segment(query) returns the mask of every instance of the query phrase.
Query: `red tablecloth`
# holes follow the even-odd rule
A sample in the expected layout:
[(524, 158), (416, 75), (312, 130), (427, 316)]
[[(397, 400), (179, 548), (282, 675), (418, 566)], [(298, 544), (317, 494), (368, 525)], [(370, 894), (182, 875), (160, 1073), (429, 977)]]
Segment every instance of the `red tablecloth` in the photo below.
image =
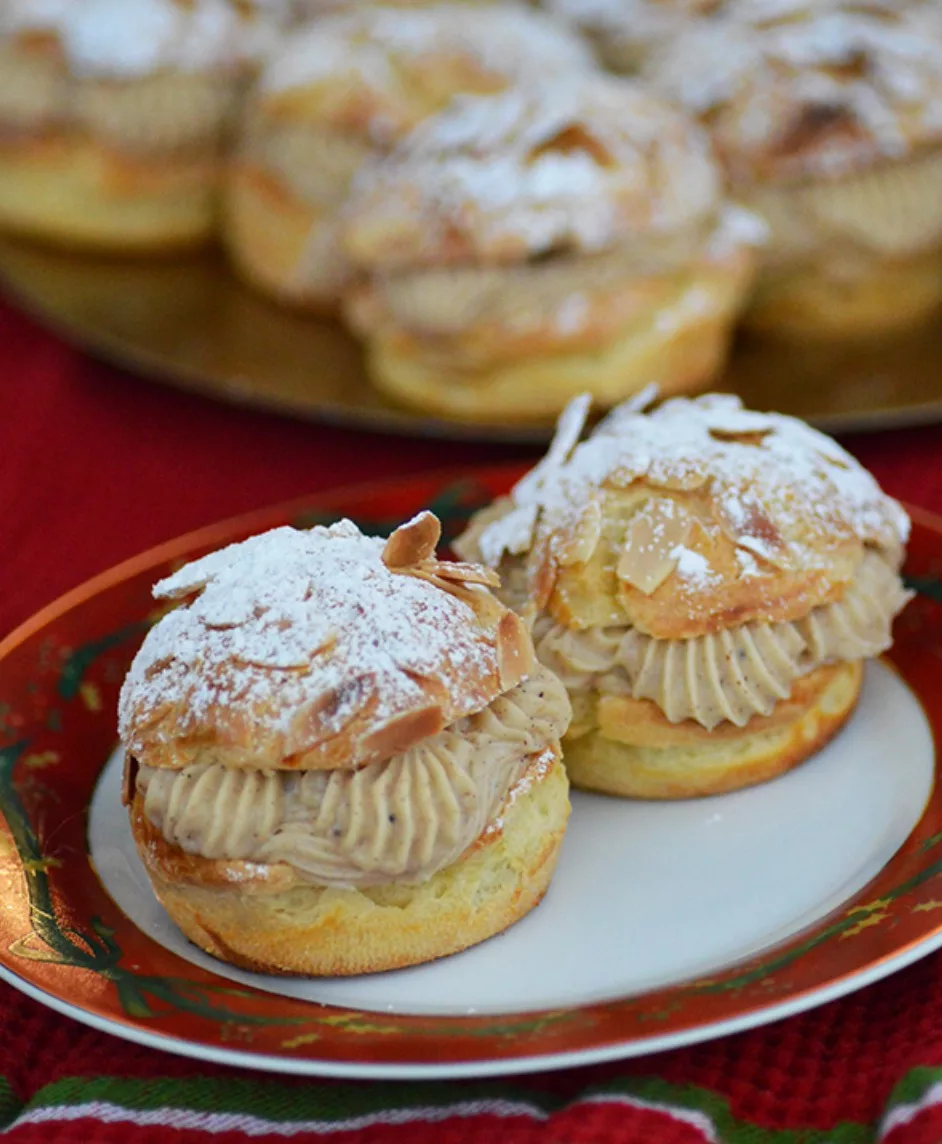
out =
[[(754, 1032), (631, 1063), (491, 1084), (400, 1086), (334, 1085), (266, 1078), (188, 1061), (136, 1047), (72, 1023), (0, 984), (0, 1125), (13, 1141), (165, 1140), (172, 1125), (178, 1139), (327, 1138), (336, 1143), (468, 1144), (479, 1141), (641, 1144), (715, 1140), (737, 1144), (856, 1144), (884, 1137), (896, 1144), (942, 1141), (942, 958), (934, 956), (874, 987), (805, 1015)], [(344, 432), (229, 408), (141, 381), (91, 361), (0, 303), (0, 636), (59, 593), (144, 548), (217, 518), (345, 483), (397, 476), (424, 468), (489, 462), (520, 454), (511, 448), (440, 443)], [(894, 495), (942, 512), (942, 427), (857, 437), (846, 442)]]

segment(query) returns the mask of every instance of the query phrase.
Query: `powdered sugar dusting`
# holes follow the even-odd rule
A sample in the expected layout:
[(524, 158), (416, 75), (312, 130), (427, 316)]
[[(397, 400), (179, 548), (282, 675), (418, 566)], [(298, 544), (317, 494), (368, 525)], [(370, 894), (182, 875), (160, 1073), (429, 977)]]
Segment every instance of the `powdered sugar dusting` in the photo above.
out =
[[(484, 530), (479, 542), (486, 561), (496, 566), (505, 552), (520, 554), (532, 546), (537, 533), (553, 533), (580, 521), (601, 484), (612, 479), (620, 488), (643, 480), (656, 489), (706, 489), (718, 515), (717, 526), (735, 541), (740, 568), (749, 576), (787, 567), (806, 569), (818, 565), (823, 557), (809, 538), (851, 534), (867, 544), (897, 553), (908, 537), (909, 521), (900, 505), (882, 492), (873, 477), (834, 441), (790, 416), (749, 412), (735, 396), (715, 394), (695, 399), (672, 399), (647, 415), (627, 406), (614, 410), (583, 443), (563, 449), (554, 444), (546, 458), (514, 488), (511, 510)], [(682, 546), (669, 553), (681, 578), (696, 581), (710, 576), (710, 568), (699, 554)], [(580, 423), (586, 406), (582, 402), (565, 413), (560, 441), (570, 444), (573, 423)], [(657, 502), (662, 516), (672, 502), (661, 498)]]
[(592, 55), (580, 39), (541, 13), (512, 3), (486, 8), (447, 3), (417, 10), (373, 8), (327, 15), (292, 35), (282, 52), (273, 58), (262, 79), (262, 88), (273, 93), (341, 77), (393, 99), (402, 91), (401, 71), (422, 70), (433, 60), (456, 59), (472, 62), (482, 73), (510, 81), (531, 78), (560, 69), (591, 69)]
[[(786, 172), (802, 173), (802, 163), (828, 177), (836, 177), (882, 154), (893, 157), (942, 136), (942, 21), (936, 26), (918, 16), (918, 5), (810, 3), (799, 0), (742, 0), (728, 5), (724, 17), (691, 25), (651, 67), (650, 82), (698, 114), (709, 114), (711, 128), (735, 175), (738, 162), (775, 155)], [(853, 129), (823, 134), (814, 130), (815, 117), (823, 123), (844, 123)], [(811, 142), (796, 149), (790, 143), (795, 131)], [(815, 146), (813, 141), (825, 138), (826, 145)]]
[(236, 63), (242, 56), (242, 26), (234, 6), (223, 0), (198, 0), (185, 4), (170, 0), (73, 0), (63, 7), (59, 19), (60, 38), (71, 67), (78, 74), (132, 77), (171, 67), (186, 71), (197, 71)]
[[(721, 192), (718, 174), (704, 134), (670, 105), (626, 80), (569, 73), (550, 82), (526, 84), (493, 96), (458, 96), (445, 110), (423, 122), (402, 141), (389, 160), (366, 169), (358, 180), (348, 236), (356, 248), (359, 227), (372, 236), (388, 216), (394, 242), (402, 228), (395, 225), (401, 217), (422, 220), (410, 229), (409, 259), (415, 258), (415, 242), (430, 252), (462, 240), (483, 256), (509, 257), (555, 249), (597, 251), (633, 234), (672, 235), (716, 218)], [(401, 259), (398, 248), (389, 253), (370, 244), (377, 261)]]
[(676, 572), (681, 578), (696, 584), (704, 585), (715, 577), (706, 558), (700, 554), (682, 545), (678, 545), (671, 551), (671, 557), (677, 561)]
[(363, 536), (350, 521), (308, 531), (280, 528), (208, 555), (155, 585), (157, 598), (179, 598), (198, 592), (197, 598), (169, 613), (150, 631), (132, 665), (121, 694), (118, 723), (123, 738), (169, 707), (185, 706), (187, 722), (195, 728), (219, 705), (235, 705), (267, 733), (282, 736), (290, 753), (292, 730), (312, 712), (319, 712), (319, 737), (337, 733), (368, 703), (371, 727), (429, 703), (420, 683), (428, 679), (480, 677), (496, 670), (496, 649), (485, 639), (472, 607), (428, 580), (392, 571), (382, 562), (383, 540)]

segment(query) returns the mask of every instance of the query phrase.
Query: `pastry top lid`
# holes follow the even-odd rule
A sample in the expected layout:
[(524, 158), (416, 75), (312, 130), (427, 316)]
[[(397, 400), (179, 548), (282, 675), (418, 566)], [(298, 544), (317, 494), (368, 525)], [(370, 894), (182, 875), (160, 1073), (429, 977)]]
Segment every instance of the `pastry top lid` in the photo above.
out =
[(899, 565), (910, 522), (900, 505), (881, 491), (873, 477), (834, 441), (792, 417), (750, 412), (732, 395), (710, 395), (695, 399), (673, 399), (647, 414), (631, 401), (616, 409), (580, 444), (589, 398), (576, 399), (564, 413), (548, 455), (516, 485), (510, 497), (487, 510), (455, 547), (497, 568), (508, 553), (526, 559), (530, 614), (546, 610), (573, 628), (626, 622), (657, 638), (688, 638), (755, 620), (777, 622), (801, 618), (814, 607), (841, 597), (868, 548), (879, 550), (895, 568)]
[(485, 568), (436, 561), (434, 551), (441, 529), (434, 515), (425, 512), (384, 540), (365, 536), (350, 521), (304, 531), (283, 526), (192, 562), (154, 587), (158, 599), (189, 600), (165, 615), (147, 635), (122, 687), (118, 728), (130, 756), (147, 765), (179, 768), (200, 760), (257, 769), (288, 768), (303, 770), (353, 768), (400, 753), (517, 685), (533, 667), (532, 646), (521, 621), (487, 590), (497, 578)]
[(19, 33), (54, 32), (59, 26), (65, 12), (76, 0), (4, 0), (0, 5), (0, 35), (15, 35)]
[(879, 1), (741, 0), (719, 18), (690, 25), (659, 58), (649, 77), (653, 84), (707, 122), (724, 165), (735, 182), (842, 177), (886, 159), (905, 158), (915, 150), (942, 141), (942, 32), (932, 33), (931, 21), (917, 18), (915, 9), (898, 3), (894, 8)]
[(619, 58), (634, 66), (643, 60), (645, 48), (662, 42), (682, 29), (687, 21), (711, 15), (722, 5), (723, 0), (544, 0), (545, 6), (556, 15), (594, 37), (600, 37), (602, 55), (609, 59), (613, 54), (611, 47), (603, 41), (612, 40)]
[(243, 58), (245, 26), (235, 5), (226, 0), (72, 0), (63, 6), (58, 22), (60, 39), (71, 68), (78, 75), (131, 79), (167, 69), (191, 72), (238, 65)]
[(328, 15), (295, 32), (269, 62), (259, 85), (256, 99), (269, 113), (356, 133), (385, 146), (446, 104), (457, 92), (497, 92), (520, 80), (570, 70), (589, 70), (594, 66), (590, 51), (579, 37), (540, 12), (514, 3), (481, 8), (452, 2), (416, 9), (369, 7)]
[(722, 200), (720, 180), (704, 134), (678, 111), (632, 82), (612, 77), (559, 77), (551, 84), (528, 85), (491, 97), (458, 97), (447, 109), (414, 130), (388, 158), (363, 170), (349, 208), (345, 240), (351, 257), (366, 266), (379, 269), (480, 260), (500, 262), (559, 252), (600, 250), (632, 238), (669, 236), (696, 229), (714, 217)]

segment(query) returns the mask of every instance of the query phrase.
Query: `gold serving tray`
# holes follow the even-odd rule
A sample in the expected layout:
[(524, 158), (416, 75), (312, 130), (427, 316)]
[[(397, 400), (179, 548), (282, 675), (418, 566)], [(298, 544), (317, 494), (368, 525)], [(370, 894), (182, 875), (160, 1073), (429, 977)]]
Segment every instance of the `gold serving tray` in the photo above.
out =
[[(0, 241), (0, 278), (22, 307), (53, 330), (100, 357), (139, 374), (219, 399), (296, 417), (371, 430), (432, 437), (531, 442), (548, 438), (550, 424), (469, 423), (421, 414), (387, 400), (368, 385), (357, 343), (338, 325), (280, 308), (241, 284), (216, 250), (174, 258), (131, 261), (65, 253), (5, 238)], [(839, 345), (822, 344), (798, 346), (741, 338), (729, 369), (716, 388), (738, 392), (749, 406), (797, 415), (830, 432), (868, 430), (942, 420), (942, 323), (942, 319), (898, 340)]]

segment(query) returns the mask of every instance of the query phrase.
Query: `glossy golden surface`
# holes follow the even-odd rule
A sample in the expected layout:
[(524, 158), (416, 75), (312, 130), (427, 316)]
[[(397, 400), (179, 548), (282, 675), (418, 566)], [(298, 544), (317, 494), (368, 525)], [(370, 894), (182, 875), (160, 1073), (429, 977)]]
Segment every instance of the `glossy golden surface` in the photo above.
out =
[[(216, 251), (147, 261), (78, 256), (3, 238), (0, 242), (0, 278), (20, 305), (62, 336), (129, 370), (217, 398), (299, 417), (376, 430), (442, 437), (541, 442), (550, 436), (551, 424), (469, 423), (419, 414), (394, 404), (368, 385), (357, 343), (336, 324), (282, 309), (240, 284)], [(797, 415), (830, 432), (869, 429), (942, 420), (942, 319), (894, 341), (798, 345), (741, 338), (728, 371), (716, 388), (739, 392), (747, 406)]]

